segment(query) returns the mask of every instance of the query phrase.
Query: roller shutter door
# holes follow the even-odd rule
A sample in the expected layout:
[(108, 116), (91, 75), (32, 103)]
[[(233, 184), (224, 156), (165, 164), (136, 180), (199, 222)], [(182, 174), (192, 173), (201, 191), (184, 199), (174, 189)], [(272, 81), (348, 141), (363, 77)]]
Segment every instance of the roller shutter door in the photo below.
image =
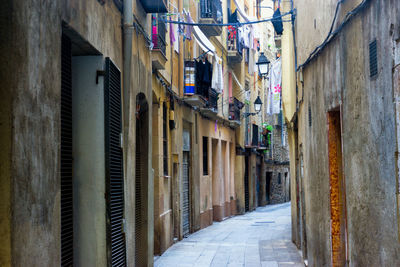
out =
[(182, 181), (183, 187), (183, 201), (182, 199), (183, 205), (182, 215), (183, 231), (183, 236), (185, 236), (189, 234), (190, 230), (190, 195), (189, 174), (189, 152), (183, 152), (183, 161), (182, 165), (183, 171)]
[(245, 211), (249, 211), (249, 168), (248, 164), (249, 159), (246, 155), (245, 160), (245, 174), (244, 178), (245, 188)]

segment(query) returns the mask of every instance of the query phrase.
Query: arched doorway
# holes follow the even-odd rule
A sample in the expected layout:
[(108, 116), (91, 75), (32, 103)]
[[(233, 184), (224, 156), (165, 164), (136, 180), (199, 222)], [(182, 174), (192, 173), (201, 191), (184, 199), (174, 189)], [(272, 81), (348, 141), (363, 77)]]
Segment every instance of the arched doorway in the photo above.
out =
[(141, 93), (136, 96), (136, 138), (135, 142), (136, 146), (135, 157), (135, 230), (135, 266), (141, 267), (142, 266), (147, 266), (148, 257), (147, 253), (148, 245), (148, 203), (149, 199), (148, 192), (148, 169), (149, 155), (148, 151), (149, 137), (149, 106), (144, 94)]

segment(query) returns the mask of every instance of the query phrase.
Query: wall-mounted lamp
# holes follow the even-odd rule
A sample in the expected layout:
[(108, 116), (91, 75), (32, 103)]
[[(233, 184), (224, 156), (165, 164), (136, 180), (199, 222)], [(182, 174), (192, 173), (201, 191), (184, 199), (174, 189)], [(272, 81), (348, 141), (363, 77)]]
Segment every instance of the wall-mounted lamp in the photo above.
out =
[(254, 104), (254, 110), (257, 112), (251, 113), (243, 113), (243, 116), (246, 118), (250, 116), (257, 115), (261, 110), (262, 104), (263, 104), (259, 96), (258, 96), (255, 101)]

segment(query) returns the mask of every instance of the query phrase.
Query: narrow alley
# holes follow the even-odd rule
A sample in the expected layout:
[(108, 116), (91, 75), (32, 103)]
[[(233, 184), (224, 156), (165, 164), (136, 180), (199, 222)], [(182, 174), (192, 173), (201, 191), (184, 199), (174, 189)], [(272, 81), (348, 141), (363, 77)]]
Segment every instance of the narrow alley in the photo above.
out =
[(155, 266), (162, 267), (178, 267), (199, 266), (203, 267), (210, 266), (221, 267), (226, 266), (233, 267), (242, 266), (255, 267), (259, 266), (266, 267), (296, 267), (303, 266), (301, 257), (296, 247), (291, 240), (291, 214), (290, 202), (282, 204), (270, 205), (258, 208), (254, 211), (238, 216), (232, 217), (221, 222), (216, 222), (212, 225), (189, 236), (171, 247), (161, 256), (155, 260)]
[(3, 0), (0, 10), (0, 244), (0, 267), (22, 266), (59, 267), (184, 267), (188, 266), (243, 267), (400, 267), (400, 0)]

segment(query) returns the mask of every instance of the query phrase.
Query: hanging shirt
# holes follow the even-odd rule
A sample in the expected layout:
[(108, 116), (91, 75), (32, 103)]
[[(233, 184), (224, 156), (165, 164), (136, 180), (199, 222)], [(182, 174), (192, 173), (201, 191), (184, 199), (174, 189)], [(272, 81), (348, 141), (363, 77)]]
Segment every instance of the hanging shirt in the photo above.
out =
[[(192, 36), (193, 26), (191, 25), (187, 25), (186, 28), (186, 34), (185, 34), (187, 39), (190, 40), (192, 39), (191, 34)], [(191, 17), (189, 11), (187, 14), (187, 22), (189, 23), (193, 23), (193, 21)]]

